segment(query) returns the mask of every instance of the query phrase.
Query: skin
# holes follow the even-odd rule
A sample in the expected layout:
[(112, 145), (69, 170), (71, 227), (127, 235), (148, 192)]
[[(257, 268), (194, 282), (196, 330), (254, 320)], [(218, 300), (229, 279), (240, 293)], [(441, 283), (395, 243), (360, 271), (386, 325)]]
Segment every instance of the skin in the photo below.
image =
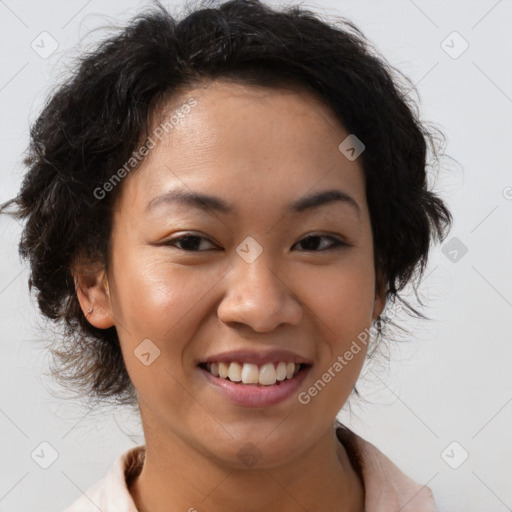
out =
[[(240, 85), (218, 80), (193, 88), (166, 105), (166, 113), (193, 96), (198, 103), (151, 152), (141, 166), (123, 180), (121, 194), (115, 207), (110, 268), (86, 280), (79, 276), (77, 294), (89, 321), (98, 328), (117, 327), (126, 367), (137, 391), (146, 443), (146, 459), (142, 472), (129, 489), (140, 512), (177, 510), (240, 511), (364, 511), (364, 490), (342, 444), (336, 440), (333, 422), (357, 382), (366, 352), (365, 346), (306, 406), (298, 402), (296, 394), (281, 403), (263, 409), (236, 406), (202, 377), (196, 361), (232, 349), (286, 348), (313, 361), (313, 367), (298, 391), (308, 390), (384, 309), (385, 295), (374, 270), (373, 245), (361, 158), (350, 162), (337, 147), (349, 135), (326, 106), (309, 93)], [(149, 200), (176, 187), (217, 196), (233, 204), (238, 214), (207, 212), (175, 203), (144, 211)], [(359, 204), (360, 214), (345, 202), (333, 202), (299, 214), (286, 214), (286, 204), (311, 193), (329, 189), (343, 190)], [(235, 250), (248, 235), (254, 238), (264, 250), (256, 260), (248, 264)], [(137, 346), (148, 337), (160, 350), (160, 355), (147, 367), (133, 354)], [(261, 458), (249, 468), (236, 455), (248, 441), (256, 447)], [(191, 244), (160, 245), (164, 241), (190, 234), (203, 237)], [(349, 245), (336, 247), (332, 238), (308, 239), (312, 236), (331, 236)]]

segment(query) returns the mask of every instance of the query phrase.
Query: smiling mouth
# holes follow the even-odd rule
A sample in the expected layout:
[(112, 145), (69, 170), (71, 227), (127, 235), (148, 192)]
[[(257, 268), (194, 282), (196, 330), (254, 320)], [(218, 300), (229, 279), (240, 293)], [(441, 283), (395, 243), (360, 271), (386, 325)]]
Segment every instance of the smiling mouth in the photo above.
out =
[(278, 385), (287, 380), (290, 380), (296, 377), (298, 373), (303, 371), (311, 366), (311, 364), (298, 364), (291, 362), (282, 361), (276, 362), (271, 362), (260, 365), (249, 363), (242, 363), (234, 361), (225, 362), (199, 363), (198, 366), (215, 377), (235, 383), (248, 386), (265, 387)]

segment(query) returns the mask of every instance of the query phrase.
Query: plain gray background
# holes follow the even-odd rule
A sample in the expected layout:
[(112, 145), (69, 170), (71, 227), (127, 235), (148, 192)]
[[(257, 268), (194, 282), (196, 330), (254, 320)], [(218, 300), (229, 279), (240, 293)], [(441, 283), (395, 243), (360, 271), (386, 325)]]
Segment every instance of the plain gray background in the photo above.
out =
[[(358, 388), (367, 402), (354, 402), (340, 413), (340, 419), (381, 450), (411, 478), (432, 488), (440, 512), (512, 511), (512, 394), (510, 321), (512, 317), (512, 67), (512, 0), (435, 1), (419, 0), (326, 1), (302, 3), (327, 17), (336, 15), (349, 17), (372, 40), (379, 51), (418, 85), (422, 119), (436, 123), (448, 137), (447, 155), (436, 186), (454, 214), (455, 223), (443, 246), (434, 247), (420, 294), (430, 307), (425, 312), (435, 320), (424, 322), (401, 319), (414, 333), (405, 343), (391, 343), (391, 361), (378, 367), (365, 367)], [(0, 401), (0, 511), (60, 511), (105, 474), (115, 458), (135, 443), (143, 443), (139, 420), (120, 410), (88, 411), (75, 402), (59, 399), (49, 392), (52, 382), (43, 376), (48, 363), (42, 340), (51, 336), (51, 325), (45, 326), (28, 294), (26, 265), (20, 262), (16, 250), (21, 227), (11, 218), (0, 216), (0, 342), (2, 347)], [(146, 2), (102, 0), (35, 1), (0, 0), (0, 107), (1, 203), (16, 194), (24, 171), (21, 161), (28, 139), (28, 127), (38, 113), (49, 90), (80, 50), (80, 41), (92, 28), (129, 19)], [(47, 470), (40, 467), (30, 455), (49, 442), (59, 456)], [(50, 56), (38, 54), (32, 47), (44, 36), (47, 52), (57, 43), (58, 47)], [(101, 37), (101, 33), (86, 38), (86, 42)]]

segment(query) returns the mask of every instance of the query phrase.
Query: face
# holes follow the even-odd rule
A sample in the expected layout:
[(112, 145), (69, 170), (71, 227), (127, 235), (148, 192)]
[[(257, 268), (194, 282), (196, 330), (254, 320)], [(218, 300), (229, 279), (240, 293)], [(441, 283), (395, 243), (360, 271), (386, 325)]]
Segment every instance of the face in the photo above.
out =
[[(175, 98), (155, 121), (155, 127), (193, 96), (195, 105), (155, 145), (141, 167), (125, 178), (114, 213), (111, 262), (104, 292), (96, 291), (97, 312), (87, 318), (98, 327), (117, 326), (125, 364), (138, 394), (147, 443), (150, 435), (164, 442), (183, 444), (226, 464), (239, 465), (238, 452), (248, 441), (257, 447), (266, 466), (293, 459), (310, 449), (330, 426), (355, 386), (366, 352), (365, 344), (339, 372), (332, 367), (383, 309), (384, 297), (376, 292), (371, 226), (360, 159), (350, 161), (337, 147), (349, 135), (324, 105), (307, 93), (265, 89), (216, 81)], [(302, 363), (296, 376), (273, 385), (235, 383), (212, 375), (205, 362), (246, 362), (245, 377), (260, 379), (265, 372), (253, 373), (265, 364), (271, 382), (272, 372), (266, 363)], [(199, 194), (216, 197), (217, 203), (192, 203), (189, 197)], [(308, 391), (320, 378), (326, 384), (312, 396)], [(330, 383), (321, 377), (331, 368)], [(236, 381), (237, 366), (228, 370)], [(307, 199), (320, 193), (317, 203)]]

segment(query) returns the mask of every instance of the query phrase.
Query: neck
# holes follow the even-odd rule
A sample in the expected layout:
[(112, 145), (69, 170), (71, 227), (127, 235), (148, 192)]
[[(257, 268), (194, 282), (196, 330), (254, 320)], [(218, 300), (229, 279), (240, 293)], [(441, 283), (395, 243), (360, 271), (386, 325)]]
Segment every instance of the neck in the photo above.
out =
[(346, 450), (336, 437), (334, 426), (322, 436), (315, 446), (287, 464), (265, 469), (240, 469), (227, 466), (194, 450), (178, 440), (174, 443), (152, 443), (146, 438), (146, 454), (142, 470), (129, 487), (138, 512), (167, 512), (171, 503), (173, 510), (223, 512), (242, 510), (249, 512), (302, 512), (306, 510), (337, 510), (341, 512), (364, 512), (364, 489), (362, 481), (352, 466)]

